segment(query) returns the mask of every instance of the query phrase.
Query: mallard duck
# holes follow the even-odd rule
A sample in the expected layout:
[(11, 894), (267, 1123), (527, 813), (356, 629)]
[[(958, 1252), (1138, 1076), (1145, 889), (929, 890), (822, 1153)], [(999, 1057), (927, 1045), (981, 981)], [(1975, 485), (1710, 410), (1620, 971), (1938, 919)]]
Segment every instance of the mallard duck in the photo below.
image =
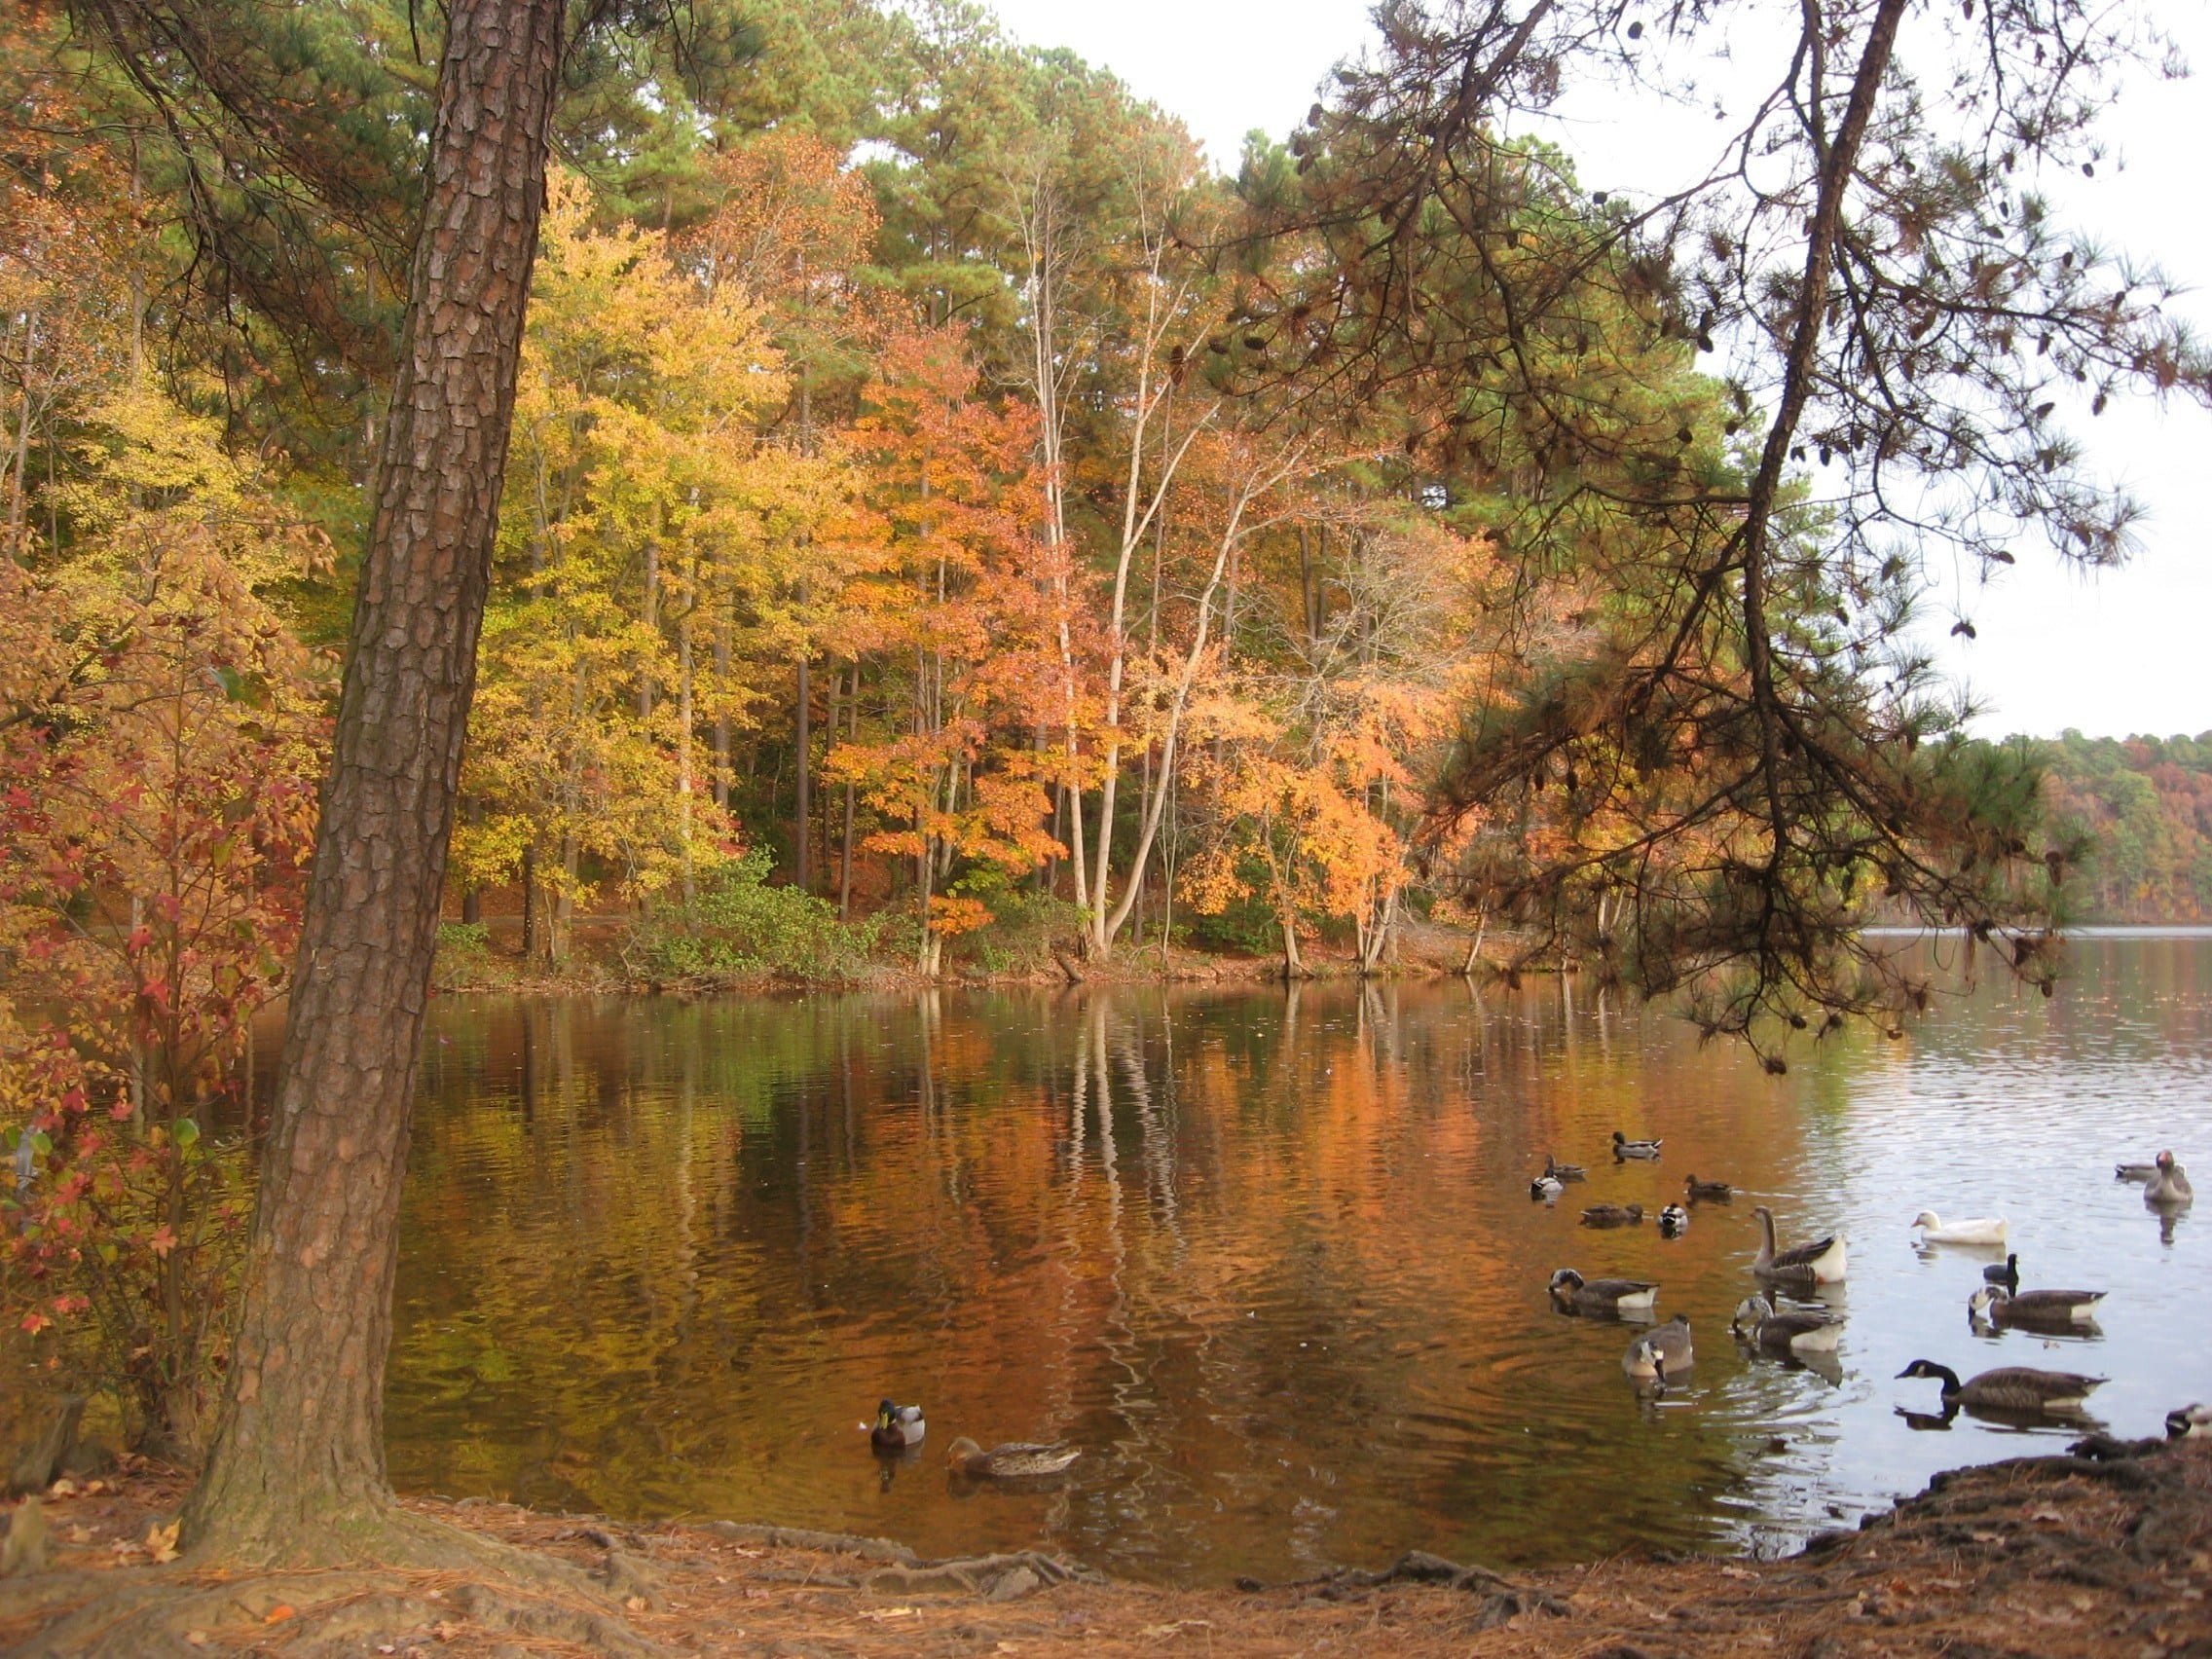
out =
[(1778, 1250), (1773, 1214), (1767, 1206), (1759, 1205), (1752, 1209), (1762, 1228), (1762, 1242), (1752, 1265), (1753, 1272), (1765, 1278), (1815, 1283), (1842, 1282), (1847, 1272), (1847, 1249), (1842, 1235), (1832, 1235), (1786, 1250)]
[(869, 1426), (871, 1444), (879, 1451), (900, 1451), (923, 1441), (927, 1432), (923, 1410), (919, 1405), (897, 1406), (889, 1398), (880, 1401), (873, 1424)]
[(1662, 1138), (1632, 1140), (1616, 1129), (1612, 1135), (1612, 1152), (1616, 1160), (1629, 1159), (1658, 1159), (1661, 1155)]
[(1812, 1309), (1778, 1312), (1764, 1296), (1752, 1296), (1740, 1303), (1731, 1320), (1731, 1331), (1760, 1348), (1778, 1352), (1832, 1352), (1837, 1346), (1841, 1323), (1827, 1313)]
[(1733, 1189), (1728, 1183), (1720, 1181), (1701, 1181), (1693, 1174), (1685, 1177), (1684, 1188), (1689, 1199), (1696, 1200), (1729, 1201), (1733, 1196)]
[(967, 1436), (958, 1437), (947, 1449), (945, 1463), (958, 1472), (977, 1478), (1015, 1479), (1054, 1476), (1066, 1470), (1081, 1455), (1081, 1450), (1056, 1444), (1027, 1443), (1003, 1443), (986, 1451)]
[(2157, 1172), (2145, 1188), (2145, 1203), (2156, 1206), (2177, 1206), (2193, 1202), (2193, 1189), (2182, 1166), (2170, 1150), (2159, 1153), (2156, 1164)]
[(1681, 1204), (1669, 1204), (1659, 1212), (1658, 1225), (1663, 1235), (1669, 1237), (1678, 1237), (1686, 1231), (1689, 1221), (1688, 1211)]
[(1972, 1218), (1945, 1224), (1933, 1210), (1922, 1210), (1911, 1225), (1922, 1234), (1922, 1242), (1931, 1244), (2002, 1245), (2007, 1241), (2008, 1223), (2001, 1217)]
[(1941, 1398), (1946, 1407), (1958, 1403), (2018, 1413), (2059, 1413), (2079, 1411), (2090, 1392), (2107, 1381), (2101, 1378), (2022, 1367), (2006, 1367), (1983, 1372), (1962, 1383), (1955, 1372), (1935, 1362), (1917, 1358), (1897, 1376), (1900, 1379), (1932, 1379), (1941, 1383)]
[(1688, 1316), (1677, 1313), (1672, 1320), (1638, 1335), (1623, 1355), (1623, 1369), (1633, 1378), (1665, 1382), (1669, 1375), (1689, 1369), (1695, 1361)]
[(1654, 1282), (1613, 1278), (1585, 1279), (1575, 1269), (1561, 1269), (1552, 1275), (1548, 1292), (1556, 1304), (1587, 1311), (1648, 1314), (1652, 1310), (1660, 1285)]
[(1531, 1199), (1549, 1202), (1555, 1200), (1564, 1191), (1564, 1186), (1560, 1181), (1547, 1175), (1535, 1178), (1530, 1182), (1530, 1193)]
[(2096, 1306), (2108, 1293), (2062, 1289), (2040, 1289), (2014, 1294), (2000, 1284), (1986, 1284), (1970, 1298), (1970, 1316), (1984, 1318), (1998, 1326), (2013, 1325), (2034, 1326), (2093, 1323)]
[(1584, 1166), (1558, 1162), (1555, 1158), (1548, 1154), (1544, 1173), (1546, 1177), (1563, 1183), (1586, 1180), (1586, 1170)]
[(1986, 1282), (2003, 1286), (2009, 1292), (2017, 1293), (2019, 1278), (2017, 1264), (2017, 1253), (2009, 1253), (2003, 1264), (1984, 1266), (1982, 1275)]
[(1639, 1204), (1620, 1205), (1607, 1203), (1587, 1207), (1581, 1213), (1582, 1224), (1594, 1228), (1608, 1228), (1641, 1223), (1643, 1213), (1642, 1206)]
[(2170, 1438), (2201, 1438), (2212, 1437), (2212, 1405), (2199, 1403), (2168, 1412), (2165, 1420), (2167, 1432)]
[(2156, 1162), (2138, 1163), (2123, 1163), (2115, 1165), (2115, 1178), (2122, 1182), (2147, 1183), (2156, 1178), (2159, 1169)]

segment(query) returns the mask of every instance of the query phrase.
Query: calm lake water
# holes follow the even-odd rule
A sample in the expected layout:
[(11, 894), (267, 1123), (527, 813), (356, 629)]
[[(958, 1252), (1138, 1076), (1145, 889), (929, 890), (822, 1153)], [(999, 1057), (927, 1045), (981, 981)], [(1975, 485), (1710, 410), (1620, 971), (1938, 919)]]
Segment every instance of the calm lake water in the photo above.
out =
[[(1936, 1410), (1934, 1384), (1893, 1380), (1917, 1355), (1972, 1372), (2018, 1362), (2106, 1374), (2097, 1416), (2119, 1433), (2157, 1433), (2169, 1407), (2212, 1394), (2201, 1307), (2212, 1282), (2212, 1211), (2164, 1229), (2111, 1165), (2171, 1145), (2212, 1178), (2212, 940), (2085, 937), (2054, 1001), (1993, 979), (1893, 1042), (1834, 1042), (1779, 1080), (1667, 1015), (1549, 980), (1476, 996), (1463, 983), (669, 1001), (446, 999), (436, 1006), (407, 1197), (388, 1417), (391, 1473), (401, 1487), (631, 1517), (746, 1517), (894, 1536), (931, 1554), (1036, 1545), (1136, 1578), (1284, 1577), (1420, 1546), (1454, 1558), (1531, 1565), (1660, 1547), (1779, 1548), (1917, 1488), (1936, 1468), (2058, 1447), (2062, 1436), (1958, 1420), (1927, 1433), (1897, 1412)], [(1838, 1379), (1738, 1353), (1726, 1322), (1751, 1280), (1755, 1201), (1775, 1207), (1788, 1242), (1840, 1228), (1852, 1246)], [(1965, 1306), (1990, 1252), (1915, 1249), (1908, 1226), (1921, 1207), (2009, 1217), (2025, 1284), (2109, 1289), (2096, 1341), (1972, 1335)], [(1653, 1403), (1621, 1374), (1626, 1328), (1551, 1312), (1543, 1287), (1557, 1266), (1661, 1280), (1660, 1314), (1687, 1311), (1699, 1339), (1694, 1377)], [(957, 1435), (1081, 1445), (1072, 1475), (1041, 1491), (950, 1481), (941, 1450)], [(1668, 1202), (1691, 1170), (1746, 1189), (1731, 1206), (1699, 1205), (1684, 1238), (1578, 1226), (1582, 1202)], [(927, 1406), (928, 1444), (907, 1461), (878, 1461), (856, 1426), (882, 1394)], [(1547, 1150), (1591, 1168), (1556, 1208), (1527, 1197)], [(1658, 1164), (1612, 1163), (1612, 1129), (1667, 1139)]]

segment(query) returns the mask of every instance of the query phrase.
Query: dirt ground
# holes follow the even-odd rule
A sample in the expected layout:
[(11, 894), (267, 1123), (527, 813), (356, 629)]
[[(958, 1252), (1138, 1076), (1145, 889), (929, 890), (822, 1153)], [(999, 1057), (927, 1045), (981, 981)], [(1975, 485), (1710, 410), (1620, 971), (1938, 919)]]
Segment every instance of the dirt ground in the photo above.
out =
[(568, 1655), (960, 1656), (1366, 1654), (1621, 1659), (1735, 1654), (1830, 1659), (1853, 1655), (2212, 1657), (2212, 1441), (2161, 1444), (2083, 1443), (2093, 1455), (2021, 1459), (1939, 1476), (1927, 1493), (1778, 1563), (1717, 1559), (1619, 1560), (1506, 1577), (1415, 1554), (1382, 1573), (1349, 1571), (1291, 1585), (1179, 1591), (1109, 1583), (1071, 1565), (1033, 1554), (928, 1564), (894, 1544), (726, 1523), (641, 1528), (482, 1503), (407, 1502), (414, 1511), (565, 1561), (575, 1570), (569, 1587), (519, 1589), (458, 1573), (343, 1570), (248, 1576), (152, 1561), (146, 1541), (175, 1510), (183, 1486), (172, 1474), (141, 1465), (93, 1490), (51, 1493), (42, 1506), (53, 1554), (47, 1570), (0, 1583), (0, 1654), (413, 1655), (418, 1659), (547, 1659)]

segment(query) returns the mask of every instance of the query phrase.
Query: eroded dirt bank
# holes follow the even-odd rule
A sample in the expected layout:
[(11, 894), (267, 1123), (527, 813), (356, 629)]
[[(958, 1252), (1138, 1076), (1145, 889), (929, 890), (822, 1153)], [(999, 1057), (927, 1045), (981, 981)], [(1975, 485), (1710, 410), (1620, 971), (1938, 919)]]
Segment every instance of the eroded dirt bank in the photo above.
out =
[(570, 1564), (572, 1583), (526, 1589), (458, 1572), (332, 1572), (240, 1576), (152, 1562), (143, 1541), (177, 1505), (179, 1483), (143, 1469), (101, 1491), (50, 1496), (43, 1508), (54, 1554), (48, 1570), (0, 1584), (0, 1653), (505, 1656), (726, 1653), (792, 1656), (1393, 1653), (1593, 1659), (1740, 1654), (1835, 1659), (1850, 1655), (2212, 1656), (2212, 1441), (2012, 1461), (1940, 1476), (1926, 1493), (1788, 1561), (1622, 1561), (1505, 1577), (1415, 1556), (1390, 1570), (1248, 1590), (1175, 1591), (1108, 1583), (1041, 1556), (924, 1564), (895, 1545), (730, 1524), (641, 1528), (492, 1506), (410, 1500), (410, 1508)]

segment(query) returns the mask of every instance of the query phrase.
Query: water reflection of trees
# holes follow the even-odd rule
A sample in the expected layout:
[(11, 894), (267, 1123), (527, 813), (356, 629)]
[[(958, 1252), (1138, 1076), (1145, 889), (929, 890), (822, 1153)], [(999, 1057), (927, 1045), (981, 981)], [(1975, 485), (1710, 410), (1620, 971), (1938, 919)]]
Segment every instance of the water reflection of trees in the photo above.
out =
[[(887, 1531), (944, 1550), (1045, 1539), (1131, 1566), (1221, 1558), (1288, 1571), (1320, 1558), (1372, 1560), (1409, 1543), (1505, 1560), (1717, 1537), (1713, 1495), (1746, 1479), (1730, 1425), (1824, 1385), (1802, 1374), (1712, 1367), (1690, 1405), (1638, 1423), (1616, 1346), (1545, 1312), (1542, 1282), (1561, 1264), (1599, 1273), (1650, 1267), (1649, 1230), (1592, 1235), (1521, 1197), (1546, 1152), (1592, 1162), (1607, 1197), (1654, 1198), (1691, 1167), (1788, 1198), (1793, 1232), (1821, 1227), (1831, 1140), (1803, 1133), (1840, 1106), (1854, 1068), (1893, 1063), (1887, 1044), (1777, 1082), (1655, 1014), (1535, 975), (1521, 991), (1474, 993), (1461, 983), (744, 1000), (709, 1003), (477, 1002), (439, 1009), (411, 1180), (391, 1415), (395, 1473), (404, 1483), (625, 1513), (725, 1512)], [(928, 1456), (882, 1487), (851, 1424), (884, 1392), (925, 1399), (938, 1435), (1070, 1437), (1089, 1455), (1059, 1490), (953, 1502)], [(1663, 1259), (1668, 1306), (1695, 1309), (1716, 1344), (1742, 1286), (1743, 1216), (1712, 1210)], [(1614, 1171), (1603, 1156), (1612, 1128), (1669, 1136), (1663, 1169)]]

